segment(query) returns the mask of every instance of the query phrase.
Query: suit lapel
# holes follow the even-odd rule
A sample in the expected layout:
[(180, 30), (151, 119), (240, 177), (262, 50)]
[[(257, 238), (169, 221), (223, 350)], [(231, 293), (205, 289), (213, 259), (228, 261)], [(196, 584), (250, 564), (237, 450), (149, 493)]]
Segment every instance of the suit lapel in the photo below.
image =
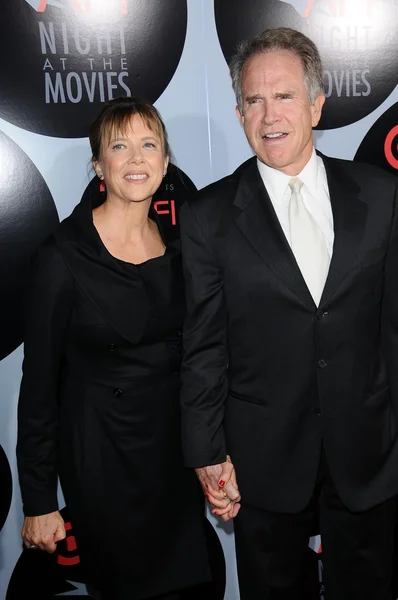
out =
[(334, 241), (332, 257), (328, 275), (320, 302), (320, 306), (327, 302), (331, 298), (350, 269), (355, 264), (360, 243), (362, 239), (367, 217), (367, 205), (358, 198), (360, 188), (345, 172), (338, 163), (332, 159), (322, 156), (326, 170), (334, 223)]
[[(268, 194), (264, 186), (254, 158), (246, 163), (242, 171), (233, 204), (241, 210), (236, 219), (237, 226), (259, 256), (263, 259), (278, 278), (309, 308), (315, 309), (314, 302), (281, 227)], [(334, 243), (332, 257), (328, 275), (320, 303), (320, 307), (330, 299), (351, 267), (355, 264), (358, 248), (362, 238), (367, 216), (367, 205), (358, 198), (360, 190), (358, 186), (333, 159), (322, 156), (326, 170), (334, 223)]]
[(265, 189), (256, 164), (256, 160), (252, 159), (246, 168), (242, 169), (242, 173), (233, 204), (242, 210), (236, 220), (236, 224), (242, 233), (257, 253), (267, 264), (274, 273), (305, 305), (313, 309), (315, 305), (281, 227), (268, 194)]

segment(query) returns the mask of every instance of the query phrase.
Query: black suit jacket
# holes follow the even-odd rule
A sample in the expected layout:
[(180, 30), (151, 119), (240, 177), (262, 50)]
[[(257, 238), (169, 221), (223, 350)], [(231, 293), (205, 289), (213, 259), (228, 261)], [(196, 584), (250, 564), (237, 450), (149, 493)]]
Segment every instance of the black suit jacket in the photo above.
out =
[(228, 452), (234, 463), (243, 500), (266, 510), (296, 512), (306, 507), (314, 488), (323, 443), (333, 480), (346, 507), (357, 512), (364, 510), (398, 493), (398, 274), (397, 179), (388, 173), (369, 165), (323, 157), (328, 180), (334, 223), (335, 240), (330, 268), (319, 308), (314, 303), (281, 228), (253, 157), (232, 174), (200, 191), (181, 211), (182, 242), (189, 314), (185, 324), (182, 401), (184, 445), (187, 466), (196, 467), (222, 462)]

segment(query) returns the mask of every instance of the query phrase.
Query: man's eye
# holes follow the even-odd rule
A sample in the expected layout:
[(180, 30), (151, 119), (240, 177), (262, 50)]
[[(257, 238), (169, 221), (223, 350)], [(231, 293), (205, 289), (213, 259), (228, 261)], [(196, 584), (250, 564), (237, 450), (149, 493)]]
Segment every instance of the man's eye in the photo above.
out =
[(155, 144), (152, 142), (146, 142), (144, 145), (144, 147), (155, 148)]
[(113, 144), (112, 149), (116, 150), (121, 149), (125, 147), (124, 144), (120, 143), (118, 143), (114, 145)]

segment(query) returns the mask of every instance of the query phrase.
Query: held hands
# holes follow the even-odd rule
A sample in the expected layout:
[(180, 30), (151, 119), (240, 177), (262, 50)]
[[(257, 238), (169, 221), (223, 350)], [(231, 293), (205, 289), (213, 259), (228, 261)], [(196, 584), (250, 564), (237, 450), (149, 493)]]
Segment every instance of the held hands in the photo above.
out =
[(64, 522), (59, 512), (55, 511), (44, 515), (29, 517), (25, 517), (21, 533), (24, 545), (28, 548), (36, 547), (47, 552), (52, 553), (56, 550), (56, 543), (65, 538), (66, 534)]
[(223, 521), (227, 521), (234, 517), (238, 514), (240, 507), (240, 501), (241, 497), (237, 486), (235, 470), (229, 456), (227, 456), (226, 462), (219, 464), (195, 469), (203, 490), (209, 503), (213, 506), (212, 514), (220, 516)]

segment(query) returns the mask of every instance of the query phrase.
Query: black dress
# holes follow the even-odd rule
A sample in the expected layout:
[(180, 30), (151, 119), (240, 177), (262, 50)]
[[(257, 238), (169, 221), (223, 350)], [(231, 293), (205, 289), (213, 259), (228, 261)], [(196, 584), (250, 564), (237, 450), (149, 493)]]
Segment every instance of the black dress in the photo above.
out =
[(202, 583), (210, 579), (204, 528), (203, 497), (194, 473), (183, 466), (180, 430), (179, 392), (180, 382), (181, 331), (185, 308), (179, 241), (167, 245), (165, 255), (135, 266), (112, 257), (103, 244), (93, 224), (90, 199), (86, 198), (60, 226), (53, 237), (44, 245), (36, 258), (28, 302), (25, 338), (25, 353), (19, 407), (18, 465), (25, 515), (38, 515), (57, 510), (56, 479), (58, 473), (76, 536), (82, 561), (94, 586), (113, 588), (115, 598), (143, 599)]

